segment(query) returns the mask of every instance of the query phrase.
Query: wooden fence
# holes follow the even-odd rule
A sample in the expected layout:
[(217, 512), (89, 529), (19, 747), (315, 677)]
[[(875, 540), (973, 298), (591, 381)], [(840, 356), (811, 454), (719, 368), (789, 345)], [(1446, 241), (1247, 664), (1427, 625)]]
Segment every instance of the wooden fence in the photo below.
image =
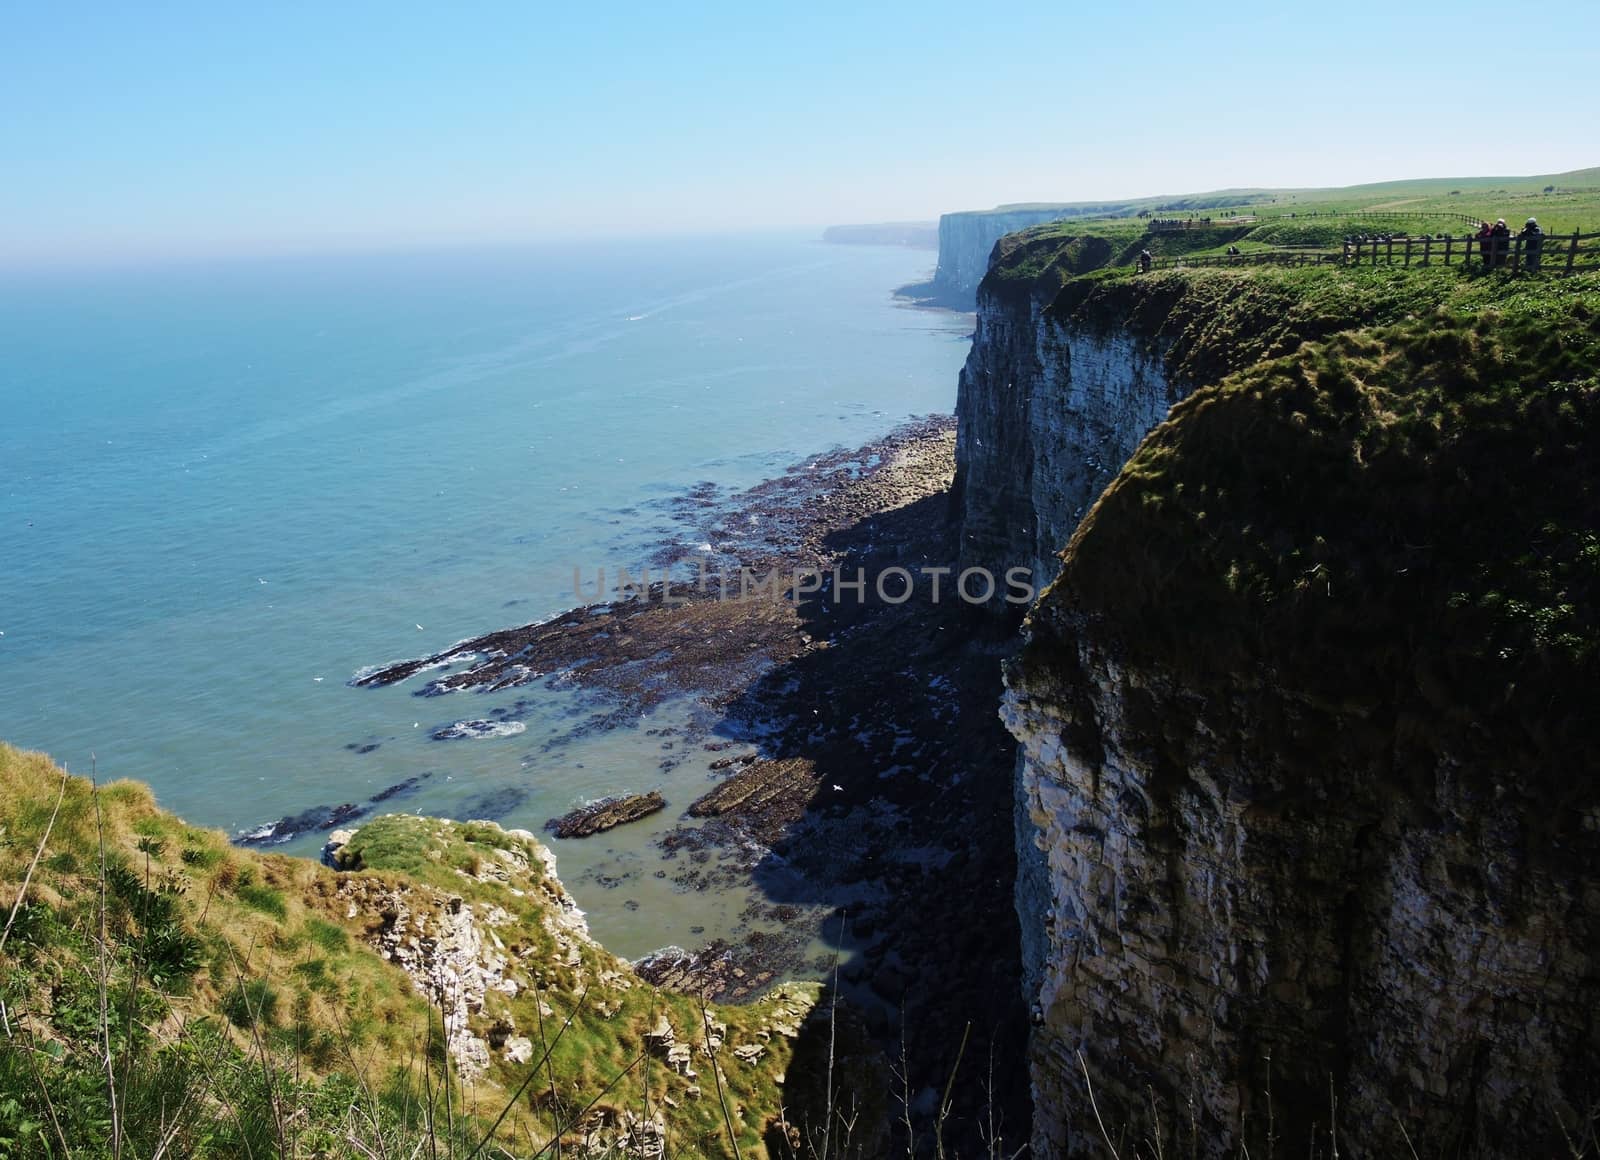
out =
[(1463, 213), (1442, 211), (1373, 211), (1352, 210), (1348, 211), (1282, 212), (1259, 215), (1263, 222), (1281, 222), (1295, 220), (1341, 218), (1355, 222), (1374, 221), (1398, 221), (1425, 218), (1462, 222), (1477, 228), (1483, 218)]
[(1530, 250), (1529, 240), (1519, 235), (1484, 238), (1476, 235), (1453, 237), (1352, 238), (1344, 242), (1343, 261), (1351, 265), (1385, 265), (1477, 264), (1485, 267), (1511, 270), (1544, 269), (1563, 274), (1600, 268), (1600, 234), (1583, 234), (1575, 230), (1571, 235), (1542, 235), (1537, 248)]
[(1338, 251), (1309, 248), (1278, 248), (1280, 249), (1247, 251), (1236, 255), (1207, 255), (1170, 257), (1154, 260), (1154, 268), (1164, 269), (1242, 265), (1267, 265), (1298, 266), (1328, 264), (1340, 264), (1342, 260)]
[(1483, 219), (1462, 213), (1437, 211), (1406, 212), (1402, 211), (1355, 211), (1342, 212), (1332, 211), (1257, 213), (1249, 210), (1223, 216), (1157, 217), (1151, 219), (1147, 227), (1152, 233), (1307, 220), (1338, 218), (1358, 222), (1408, 221), (1418, 219), (1433, 219), (1463, 223), (1477, 227)]
[(1154, 266), (1161, 269), (1242, 265), (1399, 265), (1404, 266), (1469, 265), (1513, 271), (1536, 269), (1563, 275), (1600, 269), (1600, 233), (1585, 234), (1575, 231), (1569, 235), (1544, 235), (1536, 257), (1528, 251), (1527, 239), (1517, 236), (1484, 239), (1475, 235), (1432, 237), (1349, 238), (1341, 249), (1310, 247), (1288, 247), (1246, 251), (1232, 255), (1173, 256), (1155, 260)]
[(1255, 224), (1257, 220), (1253, 215), (1223, 217), (1157, 218), (1148, 221), (1147, 228), (1151, 233), (1170, 232), (1197, 229), (1224, 228)]

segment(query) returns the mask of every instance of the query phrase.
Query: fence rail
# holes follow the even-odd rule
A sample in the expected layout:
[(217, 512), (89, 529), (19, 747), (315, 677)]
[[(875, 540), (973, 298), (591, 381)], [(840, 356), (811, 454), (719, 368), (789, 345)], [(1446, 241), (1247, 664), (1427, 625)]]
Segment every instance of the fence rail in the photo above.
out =
[(1195, 229), (1224, 228), (1245, 225), (1256, 224), (1258, 219), (1253, 215), (1247, 215), (1221, 217), (1153, 218), (1147, 224), (1147, 229), (1154, 233), (1179, 231)]
[(1288, 247), (1220, 255), (1179, 256), (1157, 259), (1152, 265), (1161, 269), (1247, 265), (1301, 266), (1329, 264), (1351, 266), (1399, 265), (1404, 266), (1469, 265), (1514, 271), (1539, 270), (1564, 275), (1600, 269), (1600, 233), (1585, 234), (1575, 231), (1569, 235), (1543, 235), (1537, 248), (1529, 247), (1529, 240), (1520, 236), (1480, 237), (1476, 235), (1369, 238), (1346, 239), (1342, 248)]
[(1321, 251), (1303, 248), (1289, 249), (1280, 249), (1242, 252), (1236, 255), (1203, 255), (1187, 257), (1183, 256), (1157, 259), (1153, 267), (1160, 269), (1241, 265), (1271, 265), (1298, 266), (1342, 263), (1341, 255), (1335, 250)]
[(1372, 211), (1353, 210), (1349, 211), (1282, 212), (1258, 215), (1263, 222), (1280, 222), (1294, 220), (1336, 218), (1342, 218), (1354, 221), (1381, 220), (1406, 220), (1425, 218), (1464, 222), (1475, 227), (1479, 225), (1483, 218), (1452, 211)]
[(1344, 242), (1342, 259), (1348, 265), (1391, 265), (1471, 264), (1475, 261), (1486, 268), (1518, 270), (1547, 268), (1563, 274), (1600, 267), (1600, 234), (1583, 234), (1575, 230), (1571, 235), (1541, 235), (1534, 247), (1533, 240), (1520, 235), (1444, 237), (1354, 238)]
[(1336, 211), (1260, 213), (1244, 210), (1237, 213), (1218, 216), (1154, 217), (1148, 222), (1148, 229), (1155, 233), (1245, 225), (1321, 219), (1345, 219), (1358, 222), (1377, 221), (1405, 221), (1419, 219), (1433, 219), (1460, 222), (1476, 227), (1482, 219), (1468, 214), (1442, 211)]

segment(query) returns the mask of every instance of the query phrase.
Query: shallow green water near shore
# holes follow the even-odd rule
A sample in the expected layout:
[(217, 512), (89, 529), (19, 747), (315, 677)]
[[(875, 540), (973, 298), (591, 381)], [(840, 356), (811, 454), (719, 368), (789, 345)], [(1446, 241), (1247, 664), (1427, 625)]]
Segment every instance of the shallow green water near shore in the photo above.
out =
[[(664, 537), (696, 542), (669, 502), (701, 480), (739, 489), (827, 446), (866, 442), (910, 415), (951, 409), (969, 320), (901, 307), (889, 290), (926, 275), (931, 254), (778, 238), (681, 241), (499, 252), (284, 261), (43, 277), (0, 284), (0, 409), (0, 737), (49, 752), (74, 771), (147, 780), (165, 805), (196, 822), (240, 832), (314, 806), (359, 801), (423, 773), (415, 792), (383, 806), (459, 817), (475, 813), (528, 829), (600, 794), (660, 788), (671, 805), (654, 818), (583, 841), (554, 842), (562, 872), (601, 938), (626, 956), (736, 932), (747, 895), (678, 889), (652, 843), (710, 779), (705, 752), (664, 773), (662, 729), (682, 726), (688, 705), (668, 705), (634, 726), (565, 739), (587, 709), (582, 694), (539, 689), (418, 699), (415, 682), (381, 691), (346, 686), (361, 667), (431, 651), (499, 626), (539, 619), (573, 604), (572, 569), (635, 564)], [(523, 699), (522, 732), (434, 742), (431, 732)], [(317, 835), (282, 848), (314, 853)]]

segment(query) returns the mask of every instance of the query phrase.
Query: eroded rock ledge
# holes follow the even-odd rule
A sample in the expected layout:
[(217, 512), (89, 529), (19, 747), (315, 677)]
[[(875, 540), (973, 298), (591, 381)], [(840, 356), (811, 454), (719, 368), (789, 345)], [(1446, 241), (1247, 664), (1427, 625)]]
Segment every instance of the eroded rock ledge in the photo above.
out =
[[(598, 1107), (573, 1121), (565, 1144), (583, 1154), (659, 1157), (667, 1140), (704, 1139), (711, 1155), (727, 1151), (716, 1093), (724, 1092), (747, 1154), (764, 1154), (757, 1141), (771, 1141), (811, 1124), (830, 1073), (811, 1070), (824, 1037), (836, 1042), (837, 1082), (869, 1088), (884, 1083), (882, 1062), (853, 1019), (819, 1007), (820, 986), (785, 983), (753, 1003), (733, 1009), (692, 997), (703, 985), (693, 975), (677, 981), (685, 994), (663, 992), (594, 942), (577, 906), (555, 875), (554, 857), (531, 833), (485, 824), (393, 814), (332, 838), (324, 858), (342, 871), (329, 891), (346, 924), (364, 930), (364, 942), (404, 971), (438, 1014), (455, 1071), (468, 1087), (490, 1083), (508, 1089), (558, 1047), (568, 1023), (584, 1027), (585, 1044), (567, 1049), (559, 1072), (585, 1076), (590, 1087), (559, 1088), (551, 1098), (580, 1109), (593, 1098)], [(600, 1085), (640, 1065), (640, 1049), (650, 1063), (651, 1103), (639, 1111), (600, 1102)], [(878, 1108), (861, 1122), (865, 1139), (879, 1147), (888, 1125)]]

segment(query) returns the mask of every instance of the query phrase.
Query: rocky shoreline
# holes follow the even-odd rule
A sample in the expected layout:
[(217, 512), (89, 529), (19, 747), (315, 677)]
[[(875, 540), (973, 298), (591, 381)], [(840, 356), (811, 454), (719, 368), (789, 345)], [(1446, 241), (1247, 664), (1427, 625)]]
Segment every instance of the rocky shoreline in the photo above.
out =
[[(717, 780), (693, 801), (666, 801), (653, 791), (592, 804), (551, 822), (559, 837), (578, 838), (669, 808), (680, 821), (657, 840), (666, 873), (681, 891), (756, 884), (743, 938), (659, 952), (638, 965), (641, 975), (729, 1000), (751, 1000), (787, 976), (831, 973), (894, 1058), (904, 1051), (914, 1094), (943, 1088), (970, 1027), (965, 1059), (990, 1061), (986, 1091), (958, 1086), (957, 1105), (989, 1100), (1013, 1124), (1026, 1122), (1028, 1081), (1020, 1065), (1026, 1032), (1012, 895), (1015, 867), (1011, 825), (1014, 744), (997, 719), (1001, 661), (1016, 647), (1015, 619), (948, 598), (938, 599), (922, 570), (955, 564), (957, 548), (949, 491), (954, 472), (954, 419), (934, 416), (908, 425), (871, 444), (818, 456), (721, 503), (709, 485), (680, 497), (682, 536), (661, 546), (650, 563), (662, 570), (704, 545), (696, 575), (659, 575), (629, 598), (593, 602), (545, 621), (491, 632), (437, 654), (388, 664), (351, 680), (356, 687), (381, 687), (443, 669), (415, 691), (422, 697), (543, 685), (580, 688), (595, 706), (581, 731), (631, 727), (643, 713), (673, 698), (691, 697), (705, 710), (662, 742), (664, 769), (702, 753)], [(895, 568), (912, 573), (909, 595), (843, 581)], [(740, 566), (775, 583), (755, 596), (737, 589)], [(841, 949), (840, 961), (807, 961), (819, 936)], [(494, 724), (516, 725), (521, 703), (494, 711)]]

